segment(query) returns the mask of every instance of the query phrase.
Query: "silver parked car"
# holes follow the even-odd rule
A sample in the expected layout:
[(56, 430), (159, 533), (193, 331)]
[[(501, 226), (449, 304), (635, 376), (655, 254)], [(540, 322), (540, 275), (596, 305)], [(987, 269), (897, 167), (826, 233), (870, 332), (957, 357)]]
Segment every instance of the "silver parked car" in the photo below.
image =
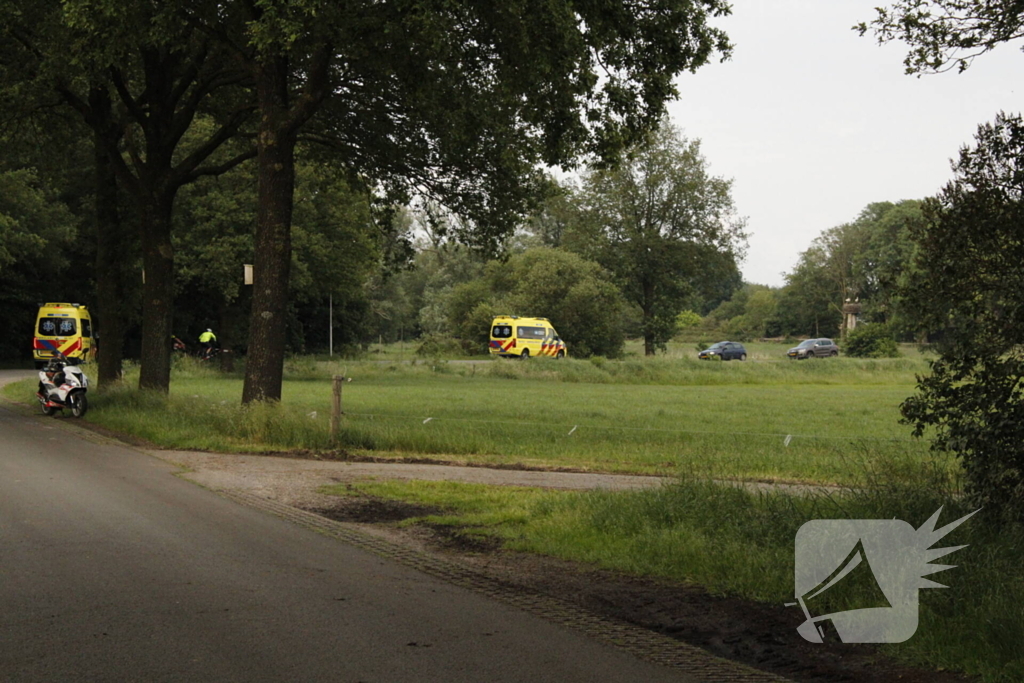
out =
[(838, 356), (839, 352), (838, 346), (830, 339), (822, 338), (805, 340), (797, 346), (792, 348), (787, 351), (787, 356), (792, 359), (805, 359), (813, 357), (827, 357)]

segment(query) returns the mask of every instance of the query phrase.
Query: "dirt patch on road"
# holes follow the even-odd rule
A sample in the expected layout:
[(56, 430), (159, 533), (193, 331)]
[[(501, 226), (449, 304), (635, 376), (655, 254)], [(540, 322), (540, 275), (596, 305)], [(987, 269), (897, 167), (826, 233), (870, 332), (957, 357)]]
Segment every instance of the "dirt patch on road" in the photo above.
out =
[(336, 520), (360, 523), (396, 542), (452, 556), (501, 582), (568, 601), (602, 616), (627, 622), (700, 647), (717, 655), (800, 682), (827, 683), (964, 683), (975, 679), (951, 673), (905, 667), (883, 655), (877, 647), (868, 645), (815, 645), (802, 640), (795, 631), (803, 616), (797, 609), (711, 595), (699, 587), (628, 576), (553, 558), (505, 550), (498, 539), (468, 533), (456, 525), (424, 521), (400, 526), (395, 522), (441, 514), (439, 509), (376, 498), (354, 496), (341, 499), (333, 507), (309, 510)]
[(412, 519), (419, 520), (415, 526), (400, 530), (394, 527), (399, 536), (409, 540), (418, 536), (418, 546), (464, 554), (493, 553), (501, 550), (500, 540), (491, 537), (468, 534), (456, 526), (428, 521), (422, 518), (443, 515), (445, 511), (440, 508), (375, 497), (361, 495), (343, 498), (330, 507), (311, 508), (307, 510), (336, 521), (374, 525), (385, 525)]
[(312, 508), (307, 510), (337, 521), (376, 524), (399, 522), (408, 519), (443, 514), (442, 510), (433, 507), (374, 497), (360, 496), (340, 498), (337, 503), (328, 508)]

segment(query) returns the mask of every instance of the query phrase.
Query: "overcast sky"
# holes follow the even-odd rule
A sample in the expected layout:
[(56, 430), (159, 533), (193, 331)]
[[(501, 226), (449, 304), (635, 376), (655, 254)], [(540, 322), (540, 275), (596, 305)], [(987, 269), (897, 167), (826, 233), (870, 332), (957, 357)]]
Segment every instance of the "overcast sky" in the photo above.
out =
[(714, 22), (728, 33), (735, 47), (731, 61), (714, 63), (679, 79), (680, 100), (670, 105), (670, 117), (688, 138), (699, 138), (712, 174), (733, 179), (733, 195), (739, 213), (748, 218), (749, 251), (742, 269), (746, 281), (779, 286), (799, 255), (822, 230), (851, 221), (871, 202), (921, 198), (935, 194), (951, 177), (950, 162), (961, 146), (971, 142), (978, 123), (992, 120), (998, 111), (1024, 112), (1024, 90), (1019, 85), (1024, 69), (1024, 56), (1016, 46), (1006, 46), (977, 60), (963, 75), (955, 72), (918, 78), (904, 74), (905, 44), (878, 45), (870, 33), (861, 39), (851, 26), (874, 18), (874, 8), (885, 0), (734, 0), (732, 16)]

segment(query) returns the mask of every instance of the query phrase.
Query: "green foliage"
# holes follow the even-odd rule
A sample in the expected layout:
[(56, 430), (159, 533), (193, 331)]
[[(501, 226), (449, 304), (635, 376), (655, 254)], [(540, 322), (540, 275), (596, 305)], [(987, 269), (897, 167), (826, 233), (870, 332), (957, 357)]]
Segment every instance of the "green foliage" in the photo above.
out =
[(648, 356), (661, 349), (676, 331), (676, 316), (696, 301), (702, 303), (705, 295), (717, 283), (732, 276), (744, 243), (743, 220), (736, 216), (731, 195), (731, 181), (710, 175), (698, 141), (688, 140), (667, 122), (616, 169), (593, 171), (585, 175), (580, 196), (581, 216), (573, 239), (583, 253), (604, 265), (614, 276), (628, 301), (638, 308), (641, 314), (639, 334), (645, 338)]
[(691, 310), (685, 310), (676, 315), (676, 328), (681, 331), (690, 329), (700, 326), (703, 320), (699, 314)]
[(457, 228), (457, 238), (493, 251), (520, 219), (537, 189), (544, 184), (538, 166), (567, 166), (589, 157), (608, 164), (657, 125), (666, 101), (677, 94), (672, 80), (682, 71), (698, 69), (718, 53), (727, 55), (731, 49), (724, 32), (707, 24), (710, 17), (730, 11), (722, 0), (672, 0), (657, 7), (615, 0), (582, 4), (533, 0), (493, 6), (458, 0), (448, 4), (411, 4), (398, 7), (368, 3), (342, 10), (321, 2), (315, 12), (304, 3), (279, 3), (296, 9), (285, 22), (266, 10), (254, 27), (247, 25), (247, 40), (291, 50), (292, 59), (306, 58), (327, 43), (332, 49), (328, 62), (337, 69), (339, 83), (325, 95), (322, 109), (311, 123), (317, 137), (334, 145), (358, 173), (372, 178), (393, 196), (406, 196), (410, 187), (420, 188), (468, 220)]
[(67, 296), (87, 304), (88, 262), (74, 271), (74, 279), (66, 285), (65, 272), (72, 256), (82, 257), (75, 242), (78, 232), (78, 220), (50, 187), (31, 169), (0, 171), (0, 306), (9, 334), (0, 337), (0, 359), (27, 358), (31, 348), (31, 336), (38, 304), (43, 296)]
[(777, 331), (776, 310), (778, 306), (778, 293), (767, 286), (747, 284), (734, 292), (731, 298), (723, 302), (708, 314), (704, 324), (708, 329), (715, 328), (720, 335), (736, 340), (750, 340), (772, 335)]
[(323, 164), (302, 163), (296, 169), (296, 188), (292, 235), (294, 248), (291, 288), (293, 295), (301, 300), (321, 300), (330, 294), (338, 298), (354, 298), (360, 295), (363, 284), (379, 266), (383, 249), (383, 237), (389, 226), (376, 224), (371, 213), (368, 193), (350, 184), (339, 169)]
[(536, 249), (511, 258), (506, 269), (498, 265), (492, 265), (498, 283), (504, 281), (512, 284), (507, 297), (515, 314), (544, 316), (550, 319), (569, 348), (571, 355), (586, 357), (593, 354), (615, 357), (621, 354), (624, 337), (620, 316), (623, 309), (622, 297), (609, 275), (597, 264), (570, 253), (553, 249)]
[(66, 262), (65, 251), (75, 234), (75, 221), (66, 206), (55, 197), (53, 192), (43, 185), (34, 171), (28, 169), (0, 173), (0, 277), (9, 273), (9, 267), (16, 263), (30, 264), (47, 272), (52, 272)]
[(898, 203), (882, 202), (869, 204), (854, 221), (825, 230), (800, 256), (797, 265), (786, 277), (787, 284), (779, 294), (775, 320), (778, 333), (815, 336), (835, 336), (843, 321), (842, 306), (847, 299), (858, 299), (862, 306), (862, 319), (871, 322), (889, 323), (901, 337), (909, 337), (918, 313), (914, 307), (905, 305), (900, 292), (914, 271), (913, 261), (914, 243), (910, 236), (914, 226), (922, 222), (922, 201), (906, 200)]
[(877, 17), (869, 23), (863, 21), (855, 27), (862, 36), (871, 28), (880, 44), (898, 40), (907, 43), (911, 49), (904, 60), (905, 69), (908, 74), (920, 74), (940, 72), (955, 68), (960, 72), (966, 70), (976, 57), (988, 52), (1003, 43), (1019, 40), (1024, 29), (1024, 9), (1017, 3), (1009, 3), (997, 0), (899, 0), (890, 7), (876, 7)]
[(580, 220), (577, 193), (578, 189), (570, 179), (561, 184), (551, 176), (544, 179), (538, 193), (538, 203), (528, 217), (526, 223), (517, 238), (523, 250), (539, 246), (558, 248), (559, 247), (579, 253), (582, 245), (574, 244), (575, 233), (571, 229)]
[[(464, 319), (474, 307), (489, 296), (477, 285), (454, 292), (461, 286), (481, 279), (487, 262), (480, 254), (463, 245), (445, 239), (433, 231), (437, 224), (431, 220), (430, 212), (416, 212), (413, 217), (417, 227), (428, 231), (430, 243), (421, 242), (410, 269), (394, 276), (397, 286), (408, 303), (410, 329), (413, 337), (422, 334), (455, 334), (455, 329), (464, 330)], [(474, 329), (464, 338), (480, 340), (478, 330)]]
[(954, 166), (955, 177), (926, 208), (927, 225), (915, 228), (920, 274), (910, 284), (904, 296), (920, 310), (928, 330), (940, 333), (939, 358), (932, 365), (931, 375), (919, 379), (918, 393), (903, 404), (903, 414), (919, 434), (934, 427), (934, 448), (951, 451), (961, 458), (967, 477), (967, 494), (993, 519), (1024, 521), (1024, 366), (1021, 343), (1024, 338), (1024, 240), (1020, 229), (1024, 222), (1024, 120), (1019, 116), (999, 115), (994, 122), (979, 127), (974, 148), (964, 148)]
[(474, 344), (445, 334), (428, 334), (420, 338), (420, 342), (415, 352), (417, 356), (434, 359), (449, 358), (476, 354), (480, 352), (480, 348)]
[(857, 220), (863, 226), (864, 238), (861, 249), (854, 256), (853, 272), (857, 280), (856, 290), (863, 305), (862, 320), (887, 323), (896, 337), (910, 339), (917, 324), (918, 311), (906, 304), (901, 291), (916, 273), (915, 258), (916, 246), (911, 233), (924, 224), (923, 201), (905, 200), (894, 204), (886, 202), (870, 204)]
[(495, 314), (548, 318), (568, 347), (570, 356), (586, 357), (597, 353), (611, 358), (620, 355), (624, 341), (622, 318), (624, 302), (610, 275), (597, 264), (572, 253), (558, 249), (536, 248), (513, 256), (506, 261), (490, 261), (483, 279), (457, 287), (451, 296), (450, 325), (466, 338), (486, 346), (491, 319)]
[(494, 297), (489, 281), (482, 278), (457, 285), (450, 291), (446, 301), (446, 309), (449, 333), (472, 344), (480, 352), (486, 351), (488, 347), (490, 329), (493, 318), (500, 313), (503, 304), (495, 303), (494, 298), (501, 300), (500, 296)]
[[(290, 275), (291, 343), (296, 348), (327, 348), (328, 299), (333, 299), (336, 344), (358, 341), (367, 310), (364, 285), (379, 268), (384, 230), (379, 229), (372, 218), (367, 194), (351, 187), (339, 170), (324, 163), (300, 162), (297, 167), (292, 237), (293, 247)], [(227, 335), (230, 321), (239, 329), (229, 336), (237, 341), (244, 338), (248, 298), (242, 275), (243, 264), (253, 264), (253, 227), (256, 212), (255, 169), (251, 164), (241, 166), (221, 176), (202, 179), (180, 191), (175, 219), (174, 244), (179, 265), (176, 280), (179, 298), (178, 333), (188, 340), (210, 324), (218, 326), (218, 333)], [(323, 325), (301, 325), (301, 321), (323, 320)]]
[(894, 358), (899, 356), (898, 346), (888, 326), (881, 323), (866, 323), (858, 326), (848, 333), (843, 343), (843, 351), (845, 355), (861, 358)]

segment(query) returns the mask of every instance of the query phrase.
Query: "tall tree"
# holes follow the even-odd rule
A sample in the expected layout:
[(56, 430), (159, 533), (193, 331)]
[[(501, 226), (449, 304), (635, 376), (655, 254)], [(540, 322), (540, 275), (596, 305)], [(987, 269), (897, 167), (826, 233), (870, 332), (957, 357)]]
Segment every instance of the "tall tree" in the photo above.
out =
[(916, 324), (916, 309), (904, 304), (901, 291), (906, 289), (906, 284), (913, 275), (915, 244), (911, 236), (916, 226), (918, 230), (923, 220), (921, 200), (904, 200), (897, 203), (886, 202), (872, 203), (862, 212), (857, 221), (863, 228), (863, 240), (859, 249), (854, 255), (853, 269), (861, 301), (864, 305), (862, 317), (866, 322), (886, 323), (900, 335), (910, 336)]
[[(132, 203), (139, 233), (145, 274), (140, 387), (168, 391), (170, 372), (169, 343), (173, 313), (174, 263), (170, 228), (174, 201), (179, 188), (201, 176), (221, 173), (254, 154), (250, 150), (224, 160), (213, 157), (225, 142), (234, 136), (253, 111), (242, 87), (247, 78), (220, 44), (186, 21), (178, 5), (156, 5), (146, 2), (94, 2), (90, 0), (4, 3), (4, 31), (18, 49), (18, 77), (39, 92), (49, 90), (71, 107), (96, 134), (98, 173), (109, 167)], [(181, 144), (194, 119), (204, 108), (218, 115), (220, 124), (208, 136), (186, 149)], [(100, 227), (110, 226), (111, 216), (101, 216)]]
[[(92, 176), (92, 219), (82, 222), (92, 230), (84, 230), (80, 236), (92, 235), (95, 242), (95, 265), (96, 298), (85, 297), (80, 286), (74, 299), (89, 303), (97, 332), (103, 332), (104, 353), (100, 354), (98, 378), (102, 386), (108, 386), (120, 379), (125, 323), (131, 316), (126, 309), (132, 300), (132, 287), (138, 288), (138, 266), (133, 256), (137, 252), (135, 235), (122, 230), (123, 201), (106, 151), (93, 130), (91, 141), (93, 152), (85, 159), (77, 158), (81, 141), (91, 134), (76, 115), (61, 108), (50, 71), (51, 63), (46, 57), (46, 44), (63, 45), (60, 26), (52, 23), (56, 14), (52, 3), (26, 3), (15, 1), (0, 3), (0, 59), (5, 67), (0, 74), (0, 105), (5, 113), (3, 123), (14, 141), (32, 148), (31, 159), (25, 158), (20, 163), (48, 169), (54, 186), (73, 186), (72, 175), (75, 171)], [(109, 99), (101, 88), (89, 91), (91, 106), (109, 108)], [(12, 144), (6, 144), (4, 156), (12, 157)]]
[(801, 254), (793, 270), (785, 276), (786, 284), (779, 296), (777, 313), (783, 332), (787, 334), (822, 336), (832, 336), (839, 331), (842, 320), (841, 303), (846, 295), (836, 289), (833, 278), (829, 277), (829, 256), (822, 245), (812, 242), (811, 246)]
[[(242, 278), (242, 263), (252, 263), (256, 200), (256, 170), (253, 164), (246, 164), (222, 176), (204, 179), (184, 189), (175, 215), (174, 242), (180, 262), (177, 279), (179, 295), (199, 300), (187, 313), (177, 316), (180, 332), (191, 332), (193, 342), (198, 331), (215, 324), (221, 347), (230, 348), (246, 340), (234, 335), (246, 327), (239, 301), (250, 302)], [(289, 314), (299, 306), (307, 310), (323, 308), (323, 337), (326, 341), (327, 305), (331, 296), (339, 308), (356, 299), (361, 299), (363, 284), (378, 268), (384, 237), (372, 220), (366, 190), (350, 188), (341, 170), (306, 161), (297, 164), (294, 233), (295, 246), (288, 290)], [(293, 326), (290, 339), (308, 342), (295, 323), (311, 323), (302, 316), (288, 315)]]
[(638, 307), (642, 315), (641, 331), (647, 356), (664, 346), (676, 329), (676, 316), (687, 307), (697, 291), (708, 282), (729, 275), (744, 247), (744, 220), (736, 215), (731, 195), (731, 181), (711, 175), (697, 141), (688, 140), (666, 123), (616, 169), (593, 171), (583, 181), (584, 230), (590, 230), (591, 255), (615, 275), (626, 298)]
[(902, 306), (898, 290), (911, 271), (914, 246), (909, 236), (912, 225), (921, 221), (921, 201), (905, 200), (898, 203), (878, 202), (870, 204), (862, 210), (855, 220), (823, 231), (800, 256), (794, 270), (786, 276), (787, 284), (780, 299), (780, 319), (787, 333), (822, 335), (842, 331), (844, 301), (857, 298), (863, 307), (862, 319), (872, 322), (894, 323), (905, 333), (914, 318), (914, 309)]
[[(724, 0), (660, 0), (654, 3), (605, 0), (580, 4), (561, 0), (520, 0), (510, 3), (479, 3), (466, 0), (403, 0), (385, 3), (363, 0), (342, 5), (321, 0), (237, 0), (204, 15), (209, 31), (248, 51), (259, 97), (261, 190), (250, 350), (243, 401), (280, 398), (283, 357), (283, 289), (290, 257), (289, 225), (292, 164), (289, 157), (301, 132), (331, 146), (355, 174), (371, 178), (394, 197), (416, 190), (431, 195), (467, 217), (471, 231), (462, 237), (482, 246), (494, 246), (516, 223), (534, 189), (538, 164), (569, 165), (589, 154), (608, 162), (654, 127), (675, 89), (671, 81), (683, 70), (695, 70), (716, 54), (730, 51), (725, 33), (708, 25), (708, 18), (728, 13)], [(232, 36), (224, 17), (243, 15), (245, 34)], [(193, 2), (197, 16), (204, 9)], [(307, 126), (318, 113), (316, 126)]]
[(969, 495), (985, 508), (985, 514), (1006, 521), (1024, 521), (1024, 357), (1020, 340), (1024, 339), (1024, 188), (1024, 118), (1001, 114), (993, 123), (979, 127), (974, 148), (964, 148), (954, 166), (955, 178), (925, 208), (926, 224), (916, 224), (913, 235), (918, 246), (917, 263), (919, 274), (905, 293), (910, 304), (918, 308), (929, 330), (943, 332), (939, 358), (932, 363), (930, 376), (919, 378), (918, 393), (903, 404), (903, 414), (920, 436), (926, 429), (935, 428), (933, 448), (954, 452), (963, 462)]
[[(827, 334), (831, 336), (836, 332), (845, 335), (845, 319), (841, 310), (845, 301), (860, 299), (862, 283), (855, 270), (855, 259), (862, 250), (865, 240), (865, 229), (862, 223), (856, 221), (824, 230), (812, 243), (811, 247), (801, 254), (799, 263), (793, 274), (787, 278), (791, 285), (807, 289), (795, 301), (802, 300), (804, 304), (813, 303), (813, 307), (803, 313), (814, 312), (815, 327), (814, 334)], [(821, 329), (820, 324), (825, 321), (838, 323), (835, 327)], [(801, 333), (811, 333), (809, 329)]]
[(249, 341), (242, 401), (280, 400), (286, 339), (286, 314), (292, 250), (291, 233), (295, 180), (295, 151), (300, 130), (310, 120), (329, 91), (334, 39), (325, 29), (341, 19), (344, 10), (319, 1), (289, 0), (260, 2), (246, 0), (241, 3), (247, 19), (246, 25), (253, 38), (255, 50), (249, 51), (250, 72), (255, 84), (258, 125), (257, 134), (258, 194), (254, 265), (253, 305), (249, 328)]

